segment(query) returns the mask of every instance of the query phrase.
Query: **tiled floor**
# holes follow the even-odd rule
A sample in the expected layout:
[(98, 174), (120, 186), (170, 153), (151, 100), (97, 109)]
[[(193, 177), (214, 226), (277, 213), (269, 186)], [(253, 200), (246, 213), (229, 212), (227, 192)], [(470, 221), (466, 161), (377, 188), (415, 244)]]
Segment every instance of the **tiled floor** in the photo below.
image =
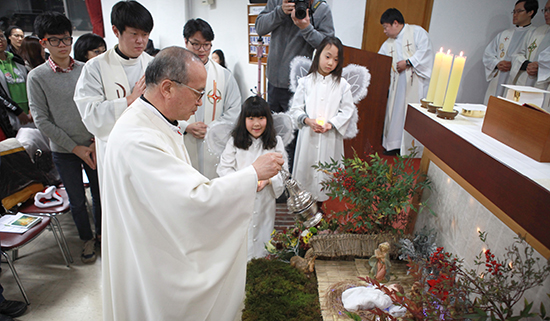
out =
[[(101, 259), (99, 254), (96, 263), (86, 265), (81, 262), (80, 257), (83, 242), (79, 238), (70, 213), (60, 217), (60, 221), (72, 254), (74, 262), (70, 267), (66, 266), (59, 248), (51, 231), (47, 230), (26, 246), (19, 250), (19, 257), (14, 264), (29, 298), (30, 302), (27, 312), (15, 320), (35, 321), (52, 320), (83, 321), (102, 320), (101, 285)], [(2, 262), (1, 267), (0, 282), (4, 288), (4, 295), (7, 299), (24, 301), (23, 297), (7, 264)]]

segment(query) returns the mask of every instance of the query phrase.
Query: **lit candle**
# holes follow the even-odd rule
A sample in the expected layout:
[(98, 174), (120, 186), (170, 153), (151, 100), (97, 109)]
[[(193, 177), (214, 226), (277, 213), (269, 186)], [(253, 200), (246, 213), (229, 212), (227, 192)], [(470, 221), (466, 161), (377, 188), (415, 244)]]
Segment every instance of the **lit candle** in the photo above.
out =
[(325, 122), (325, 119), (323, 117), (319, 117), (316, 119), (316, 123), (322, 126), (324, 126)]
[(452, 112), (456, 99), (466, 59), (467, 58), (463, 56), (463, 52), (460, 52), (460, 55), (455, 57), (449, 82), (443, 106), (443, 111)]
[(427, 94), (426, 99), (428, 101), (433, 102), (434, 97), (437, 84), (442, 61), (442, 60), (445, 55), (445, 53), (443, 53), (443, 47), (441, 47), (439, 52), (435, 55), (434, 63), (431, 75), (431, 77)]
[(454, 55), (452, 55), (448, 49), (447, 55), (443, 56), (440, 69), (434, 96), (433, 105), (438, 106), (442, 106), (448, 82), (449, 75), (451, 68)]

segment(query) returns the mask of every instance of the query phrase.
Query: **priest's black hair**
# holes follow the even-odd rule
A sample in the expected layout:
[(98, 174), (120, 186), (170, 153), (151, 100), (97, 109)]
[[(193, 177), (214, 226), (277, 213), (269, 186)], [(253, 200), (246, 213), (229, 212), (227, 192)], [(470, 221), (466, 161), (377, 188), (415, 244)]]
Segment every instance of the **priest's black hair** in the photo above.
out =
[(380, 24), (388, 23), (389, 24), (393, 24), (394, 21), (396, 21), (400, 24), (405, 24), (405, 21), (403, 16), (399, 10), (395, 8), (390, 8), (385, 11), (381, 16), (380, 20)]
[(202, 19), (198, 18), (196, 19), (191, 19), (187, 21), (184, 27), (183, 31), (183, 35), (186, 40), (193, 36), (196, 32), (200, 32), (206, 41), (214, 41), (214, 33), (210, 25)]
[(537, 12), (539, 8), (539, 4), (537, 0), (518, 0), (515, 5), (520, 4), (518, 3), (524, 2), (524, 9), (525, 9), (527, 13), (531, 11), (533, 11), (533, 14), (531, 15), (531, 19), (533, 19)]
[(34, 22), (34, 32), (40, 39), (44, 38), (46, 34), (55, 35), (65, 34), (67, 31), (72, 37), (72, 23), (66, 16), (61, 13), (52, 11), (47, 11), (37, 16)]
[(236, 125), (231, 134), (234, 140), (234, 146), (241, 149), (247, 150), (252, 144), (252, 137), (246, 127), (246, 119), (249, 117), (266, 117), (266, 128), (260, 137), (263, 144), (263, 148), (267, 150), (275, 148), (277, 144), (276, 133), (270, 109), (268, 103), (262, 98), (258, 96), (251, 96), (244, 102)]
[(127, 27), (134, 28), (145, 32), (150, 33), (154, 26), (152, 14), (142, 5), (136, 1), (131, 0), (129, 1), (120, 1), (113, 6), (111, 13), (111, 24), (116, 27), (121, 34), (122, 34)]
[(326, 36), (322, 41), (316, 49), (312, 64), (307, 74), (316, 73), (319, 69), (319, 65), (320, 57), (324, 48), (327, 46), (336, 46), (338, 50), (338, 60), (337, 65), (334, 70), (329, 75), (333, 76), (335, 81), (339, 82), (341, 78), (344, 60), (343, 47), (341, 40), (339, 38), (331, 36)]

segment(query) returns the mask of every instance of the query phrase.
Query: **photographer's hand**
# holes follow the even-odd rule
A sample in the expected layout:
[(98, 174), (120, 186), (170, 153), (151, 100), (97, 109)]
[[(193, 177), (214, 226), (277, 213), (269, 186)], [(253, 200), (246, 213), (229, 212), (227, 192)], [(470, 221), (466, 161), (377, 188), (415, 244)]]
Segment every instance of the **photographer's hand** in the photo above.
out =
[(295, 25), (299, 27), (302, 30), (309, 26), (310, 24), (310, 14), (309, 16), (310, 11), (311, 10), (307, 9), (306, 16), (304, 19), (297, 19), (295, 16), (295, 10), (292, 11), (291, 16), (292, 19)]
[(289, 15), (294, 11), (295, 3), (290, 3), (289, 0), (283, 0), (283, 2), (281, 6), (284, 13), (288, 15)]

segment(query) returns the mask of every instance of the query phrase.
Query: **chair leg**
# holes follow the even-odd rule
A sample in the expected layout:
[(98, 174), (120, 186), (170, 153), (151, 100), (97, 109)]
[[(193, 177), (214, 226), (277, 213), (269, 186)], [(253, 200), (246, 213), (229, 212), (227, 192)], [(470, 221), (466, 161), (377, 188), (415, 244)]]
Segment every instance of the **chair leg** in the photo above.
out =
[(1, 254), (6, 258), (7, 262), (18, 285), (22, 293), (24, 298), (27, 305), (30, 305), (30, 303), (27, 295), (24, 289), (20, 279), (16, 271), (12, 261), (8, 254), (6, 252), (2, 251), (1, 250)]
[(57, 225), (60, 236), (60, 238), (64, 246), (66, 254), (70, 263), (74, 263), (74, 261), (71, 253), (67, 243), (60, 223), (56, 216), (50, 216), (53, 222)]
[(55, 228), (54, 225), (55, 224), (53, 220), (51, 220), (50, 223), (52, 232), (61, 251), (63, 257), (66, 263), (66, 266), (69, 267), (70, 265), (70, 264), (67, 257), (65, 253), (65, 251)]

